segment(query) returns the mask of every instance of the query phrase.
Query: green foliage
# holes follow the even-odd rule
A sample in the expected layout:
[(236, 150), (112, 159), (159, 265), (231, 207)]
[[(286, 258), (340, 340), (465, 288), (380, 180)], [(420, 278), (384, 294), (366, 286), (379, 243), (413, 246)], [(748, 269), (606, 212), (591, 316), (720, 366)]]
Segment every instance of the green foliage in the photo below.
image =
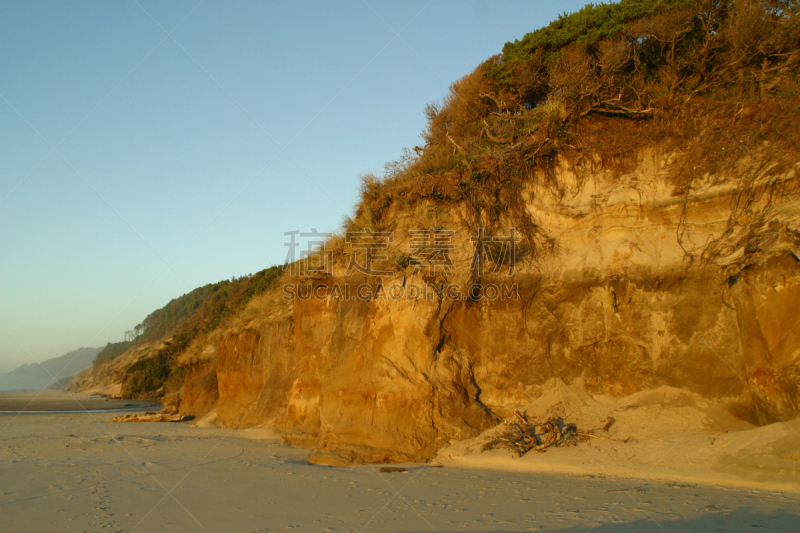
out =
[(281, 267), (273, 266), (256, 274), (250, 278), (248, 286), (243, 292), (244, 302), (248, 301), (253, 297), (263, 293), (270, 287), (273, 282), (281, 273)]
[[(175, 363), (177, 356), (185, 350), (198, 335), (217, 328), (223, 320), (245, 306), (250, 299), (267, 291), (281, 272), (281, 267), (274, 266), (256, 274), (204, 286), (173, 300), (163, 308), (151, 313), (143, 323), (146, 327), (145, 333), (134, 342), (139, 342), (143, 339), (153, 340), (171, 335), (171, 339), (153, 355), (136, 361), (127, 368), (123, 384), (123, 394), (134, 398), (153, 397), (163, 387), (179, 389), (186, 370)], [(132, 343), (118, 343), (114, 357), (126, 350)]]
[(154, 357), (150, 357), (138, 360), (126, 369), (125, 388), (128, 396), (135, 398), (140, 398), (156, 391), (161, 388), (170, 376), (171, 369), (170, 360), (167, 353), (160, 352)]
[(93, 363), (95, 367), (105, 363), (114, 359), (126, 351), (134, 343), (130, 341), (122, 341), (124, 342), (112, 343), (108, 343), (102, 351), (98, 353)]
[(144, 327), (144, 334), (138, 340), (146, 340), (160, 337), (168, 333), (181, 321), (189, 317), (198, 310), (209, 295), (217, 294), (221, 291), (225, 292), (232, 282), (225, 280), (216, 283), (203, 286), (172, 300), (165, 306), (149, 314), (142, 323)]
[(142, 323), (145, 331), (135, 342), (157, 339), (170, 333), (193, 316), (195, 321), (211, 321), (203, 329), (214, 329), (222, 317), (227, 316), (231, 311), (243, 305), (253, 297), (264, 292), (281, 273), (280, 267), (274, 266), (248, 277), (234, 278), (203, 286), (172, 300), (166, 305), (148, 315)]
[(508, 71), (503, 67), (510, 62), (525, 62), (538, 51), (542, 52), (546, 62), (558, 57), (563, 47), (574, 42), (590, 44), (625, 31), (627, 23), (650, 14), (660, 9), (670, 9), (684, 7), (696, 2), (696, 0), (622, 0), (618, 3), (608, 4), (589, 4), (576, 13), (562, 15), (548, 26), (527, 34), (520, 40), (506, 43), (504, 47), (501, 62), (494, 65), (490, 74), (503, 80), (508, 80)]
[(123, 388), (123, 395), (135, 398), (149, 397), (163, 387), (168, 380), (177, 381), (185, 370), (174, 364), (175, 359), (191, 342), (196, 334), (195, 330), (186, 329), (173, 336), (172, 340), (165, 342), (163, 347), (151, 356), (140, 359), (127, 367)]

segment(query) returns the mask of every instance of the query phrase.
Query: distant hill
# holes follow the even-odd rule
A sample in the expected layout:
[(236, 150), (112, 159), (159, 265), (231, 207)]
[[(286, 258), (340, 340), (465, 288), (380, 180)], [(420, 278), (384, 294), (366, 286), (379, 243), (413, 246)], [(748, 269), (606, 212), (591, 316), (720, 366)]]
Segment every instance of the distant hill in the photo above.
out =
[(42, 362), (41, 365), (34, 363), (23, 365), (5, 374), (0, 374), (0, 391), (21, 390), (43, 390), (51, 387), (57, 383), (65, 384), (69, 380), (64, 380), (91, 366), (96, 356), (103, 348), (79, 348), (79, 349), (58, 357)]

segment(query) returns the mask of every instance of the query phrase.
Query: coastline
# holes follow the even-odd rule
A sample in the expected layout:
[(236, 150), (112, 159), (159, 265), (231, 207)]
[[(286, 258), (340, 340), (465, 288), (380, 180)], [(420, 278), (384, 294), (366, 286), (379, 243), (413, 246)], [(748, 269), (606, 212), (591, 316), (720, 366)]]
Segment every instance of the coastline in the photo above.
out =
[(50, 414), (66, 413), (127, 411), (146, 410), (161, 410), (160, 404), (148, 401), (113, 399), (104, 397), (98, 393), (93, 392), (85, 393), (70, 393), (58, 391), (28, 391), (24, 392), (0, 392), (0, 413), (9, 415), (22, 414), (51, 413)]

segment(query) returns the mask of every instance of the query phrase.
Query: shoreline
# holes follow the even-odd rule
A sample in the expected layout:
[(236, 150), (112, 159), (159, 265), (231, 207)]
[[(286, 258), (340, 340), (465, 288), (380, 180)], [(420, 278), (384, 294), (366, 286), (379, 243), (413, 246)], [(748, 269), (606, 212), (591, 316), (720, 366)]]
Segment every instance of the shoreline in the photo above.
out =
[(149, 411), (149, 409), (145, 407), (140, 407), (124, 407), (100, 409), (86, 409), (70, 410), (66, 409), (52, 410), (0, 410), (0, 415), (13, 415), (22, 414), (26, 415), (61, 414), (101, 413), (121, 412), (132, 411)]
[(159, 404), (152, 401), (112, 399), (98, 395), (79, 393), (68, 393), (60, 391), (31, 391), (29, 392), (0, 392), (0, 414), (12, 415), (21, 414), (50, 414), (71, 413), (76, 414), (94, 412), (94, 413), (143, 410), (148, 411), (159, 410), (163, 407)]

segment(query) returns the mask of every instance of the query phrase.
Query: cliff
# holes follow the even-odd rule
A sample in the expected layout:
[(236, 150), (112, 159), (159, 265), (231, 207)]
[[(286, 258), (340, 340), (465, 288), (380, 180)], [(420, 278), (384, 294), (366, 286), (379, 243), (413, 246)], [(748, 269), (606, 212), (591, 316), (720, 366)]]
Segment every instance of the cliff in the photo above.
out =
[[(275, 293), (254, 301), (243, 314), (241, 323), (227, 330), (191, 362), (180, 411), (202, 416), (215, 401), (220, 425), (240, 428), (267, 421), (290, 443), (315, 448), (315, 461), (336, 464), (364, 461), (427, 460), (452, 439), (470, 438), (534, 399), (532, 391), (553, 377), (569, 383), (582, 378), (590, 392), (620, 396), (668, 385), (722, 401), (742, 419), (761, 424), (797, 416), (800, 351), (800, 260), (800, 219), (796, 170), (753, 186), (760, 191), (744, 215), (751, 231), (730, 224), (738, 192), (728, 179), (699, 189), (687, 197), (674, 197), (659, 176), (659, 156), (645, 154), (635, 171), (622, 177), (596, 175), (579, 185), (566, 165), (558, 172), (565, 194), (556, 194), (546, 186), (530, 187), (525, 206), (550, 244), (549, 250), (518, 262), (512, 276), (496, 275), (492, 282), (518, 287), (518, 297), (451, 300), (436, 297), (429, 301), (387, 298), (395, 288), (426, 287), (432, 282), (413, 275), (414, 266), (370, 283), (375, 298), (343, 302), (331, 288), (361, 281), (338, 272), (326, 279), (302, 279), (301, 286), (328, 287), (328, 298), (284, 301)], [(473, 245), (470, 232), (452, 221), (454, 275), (447, 283), (466, 286)], [(727, 255), (700, 262), (709, 245), (739, 233), (739, 239), (722, 250)]]
[(738, 420), (760, 425), (797, 417), (800, 403), (800, 169), (798, 77), (800, 29), (796, 12), (759, 1), (715, 2), (625, 0), (615, 5), (590, 6), (516, 42), (456, 83), (441, 105), (428, 105), (424, 144), (388, 165), (384, 176), (363, 176), (361, 201), (351, 221), (317, 253), (278, 272), (237, 281), (222, 319), (187, 318), (157, 339), (135, 345), (111, 367), (97, 366), (77, 388), (118, 378), (129, 395), (153, 391), (188, 415), (213, 417), (223, 427), (271, 426), (290, 444), (314, 448), (313, 463), (428, 461), (453, 440), (471, 439), (537, 398), (547, 382), (578, 384), (590, 394), (618, 397), (670, 386), (703, 398)]

